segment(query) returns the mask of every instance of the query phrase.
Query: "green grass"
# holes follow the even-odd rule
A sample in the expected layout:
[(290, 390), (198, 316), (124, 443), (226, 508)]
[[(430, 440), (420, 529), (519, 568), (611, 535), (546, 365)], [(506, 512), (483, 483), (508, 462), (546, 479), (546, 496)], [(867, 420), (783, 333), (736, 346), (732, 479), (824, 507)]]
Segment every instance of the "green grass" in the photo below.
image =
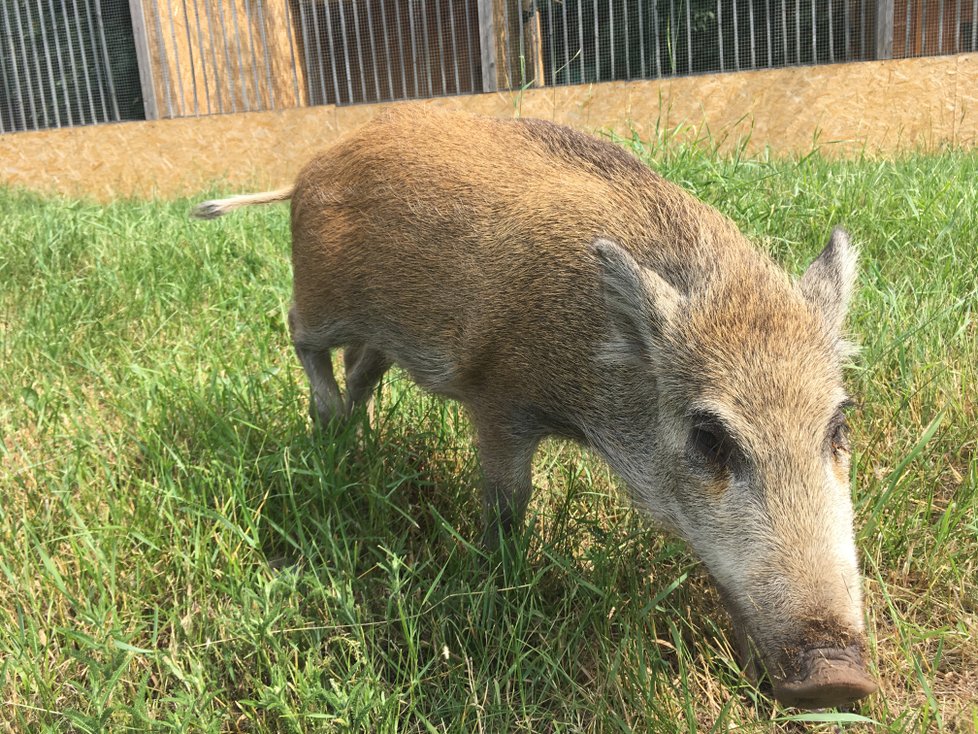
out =
[(627, 505), (604, 468), (571, 445), (550, 443), (537, 459), (532, 527), (523, 541), (526, 555), (490, 572), (471, 543), (480, 534), (475, 459), (464, 417), (456, 406), (423, 395), (395, 372), (386, 379), (371, 430), (361, 422), (320, 437), (309, 432), (304, 378), (284, 328), (290, 283), (287, 214), (283, 207), (245, 211), (216, 223), (190, 222), (188, 201), (98, 205), (0, 191), (0, 727), (15, 731), (721, 732), (726, 730), (972, 732), (978, 728), (978, 285), (978, 153), (953, 152), (888, 161), (762, 160), (700, 152), (664, 138), (647, 145), (626, 141), (665, 174), (729, 214), (795, 274), (818, 252), (833, 224), (846, 224), (862, 248), (861, 285), (850, 328), (863, 347), (848, 378), (859, 405), (854, 414), (854, 485), (873, 660), (883, 691), (846, 714), (802, 715), (779, 707), (743, 680), (732, 652), (731, 632), (704, 570), (679, 542), (660, 534)]

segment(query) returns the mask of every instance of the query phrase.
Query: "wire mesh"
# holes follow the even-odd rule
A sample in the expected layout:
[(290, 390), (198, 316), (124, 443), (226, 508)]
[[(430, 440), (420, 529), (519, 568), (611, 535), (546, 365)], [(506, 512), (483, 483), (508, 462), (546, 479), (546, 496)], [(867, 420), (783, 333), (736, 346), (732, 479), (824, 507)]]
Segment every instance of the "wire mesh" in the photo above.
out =
[(0, 13), (0, 132), (4, 132), (143, 118), (144, 114), (132, 34), (132, 25), (126, 0), (1, 0)]
[(0, 0), (0, 132), (147, 118), (188, 116), (327, 104), (343, 105), (516, 89), (662, 77), (978, 51), (978, 0)]
[[(872, 18), (867, 19), (870, 0), (624, 0), (550, 0), (522, 8), (520, 28), (514, 30), (521, 40), (518, 64), (511, 62), (507, 77), (518, 85), (560, 85), (757, 69), (802, 64), (828, 63), (873, 58), (874, 50), (869, 44)], [(545, 47), (542, 54), (533, 53), (537, 25)], [(859, 43), (845, 43), (855, 37)]]

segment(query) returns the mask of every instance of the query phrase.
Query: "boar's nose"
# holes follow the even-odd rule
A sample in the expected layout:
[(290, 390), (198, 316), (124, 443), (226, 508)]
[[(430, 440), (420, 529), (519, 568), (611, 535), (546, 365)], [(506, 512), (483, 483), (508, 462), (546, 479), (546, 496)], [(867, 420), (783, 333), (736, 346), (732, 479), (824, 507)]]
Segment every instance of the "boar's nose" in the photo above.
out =
[(774, 693), (777, 700), (784, 705), (807, 709), (828, 708), (846, 705), (874, 693), (878, 687), (862, 665), (858, 649), (851, 648), (839, 649), (818, 648), (803, 653), (798, 670), (802, 671), (799, 676), (774, 683)]

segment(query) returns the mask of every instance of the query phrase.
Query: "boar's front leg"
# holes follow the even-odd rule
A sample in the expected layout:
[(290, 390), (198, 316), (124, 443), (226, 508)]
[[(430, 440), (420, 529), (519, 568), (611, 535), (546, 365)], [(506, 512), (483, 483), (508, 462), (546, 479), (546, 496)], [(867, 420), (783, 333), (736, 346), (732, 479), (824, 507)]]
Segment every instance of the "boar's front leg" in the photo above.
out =
[(483, 489), (484, 519), (483, 546), (490, 551), (496, 550), (502, 540), (521, 528), (532, 491), (532, 459), (541, 437), (517, 430), (484, 416), (472, 416), (476, 431), (479, 457), (484, 483)]

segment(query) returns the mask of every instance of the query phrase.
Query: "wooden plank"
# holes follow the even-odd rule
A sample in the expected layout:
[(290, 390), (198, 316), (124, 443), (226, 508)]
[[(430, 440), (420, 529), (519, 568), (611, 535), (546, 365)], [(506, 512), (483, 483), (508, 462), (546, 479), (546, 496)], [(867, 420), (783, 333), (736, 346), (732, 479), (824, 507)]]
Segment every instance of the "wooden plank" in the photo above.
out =
[(496, 38), (493, 0), (478, 0), (479, 39), (481, 55), (482, 79), (482, 91), (486, 93), (498, 91), (496, 52)]
[(143, 102), (145, 119), (150, 120), (159, 119), (159, 115), (153, 78), (152, 61), (146, 30), (145, 19), (141, 0), (129, 0), (130, 13)]
[(149, 61), (147, 81), (142, 80), (143, 62), (140, 56), (141, 82), (155, 90), (156, 118), (285, 108), (305, 105), (306, 80), (301, 58), (301, 33), (298, 42), (294, 37), (298, 27), (296, 0), (190, 0), (185, 4), (176, 0), (129, 0), (132, 7), (138, 7), (143, 24), (144, 52)]
[(497, 74), (497, 88), (501, 90), (508, 90), (518, 87), (521, 83), (519, 77), (520, 62), (519, 51), (520, 47), (521, 9), (520, 0), (494, 0), (493, 5)]
[(874, 58), (879, 59), (888, 59), (893, 58), (894, 4), (894, 0), (877, 0), (876, 15), (876, 24)]
[(527, 69), (527, 73), (531, 86), (538, 88), (546, 85), (543, 46), (541, 15), (539, 8), (530, 0), (524, 9), (524, 15), (527, 19), (524, 23), (524, 43), (527, 57), (525, 61)]

